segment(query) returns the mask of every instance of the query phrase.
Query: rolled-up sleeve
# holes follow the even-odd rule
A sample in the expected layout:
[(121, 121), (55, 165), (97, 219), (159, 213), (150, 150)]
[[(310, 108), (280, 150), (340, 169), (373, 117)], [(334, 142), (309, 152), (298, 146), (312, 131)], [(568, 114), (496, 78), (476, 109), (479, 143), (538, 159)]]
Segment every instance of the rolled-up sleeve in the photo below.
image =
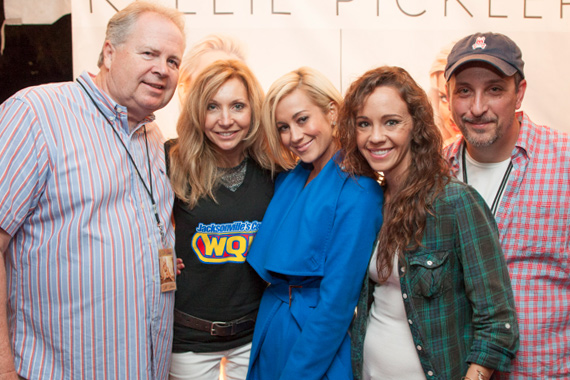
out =
[(502, 371), (509, 371), (511, 362), (517, 352), (519, 334), (514, 299), (506, 263), (500, 246), (498, 231), (494, 218), (481, 196), (473, 189), (469, 187), (457, 199), (458, 203), (456, 207), (461, 260), (463, 271), (466, 294), (472, 306), (473, 316), (473, 342), (466, 361)]

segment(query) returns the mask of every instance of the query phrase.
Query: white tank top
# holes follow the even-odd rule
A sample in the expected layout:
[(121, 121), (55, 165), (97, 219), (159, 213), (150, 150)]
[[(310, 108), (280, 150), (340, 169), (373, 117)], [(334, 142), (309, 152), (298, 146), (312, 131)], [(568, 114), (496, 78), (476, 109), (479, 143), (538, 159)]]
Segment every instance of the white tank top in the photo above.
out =
[[(420, 363), (413, 340), (404, 306), (398, 272), (398, 263), (395, 258), (392, 272), (387, 282), (381, 285), (376, 285), (374, 291), (374, 300), (369, 315), (364, 345), (363, 364), (363, 379), (396, 380), (426, 380), (425, 375)], [(377, 250), (376, 246), (369, 268), (369, 276), (375, 283), (379, 282), (376, 268)]]
[[(482, 196), (485, 200), (489, 208), (491, 209), (496, 196), (498, 201), (497, 208), (502, 198), (504, 190), (501, 192), (501, 184), (511, 161), (510, 157), (502, 162), (494, 163), (480, 163), (472, 158), (466, 150), (466, 169), (468, 177), (467, 183), (476, 189)], [(460, 168), (461, 178), (465, 183), (465, 178), (463, 178), (463, 171), (462, 162), (459, 163)]]

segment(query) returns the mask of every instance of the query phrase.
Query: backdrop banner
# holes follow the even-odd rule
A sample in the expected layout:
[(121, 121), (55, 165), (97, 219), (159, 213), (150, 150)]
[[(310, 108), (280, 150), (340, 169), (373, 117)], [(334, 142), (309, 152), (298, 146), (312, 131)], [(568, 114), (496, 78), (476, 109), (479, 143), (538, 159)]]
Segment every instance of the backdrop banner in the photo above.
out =
[[(427, 92), (431, 89), (430, 70), (441, 50), (470, 33), (492, 31), (506, 34), (518, 44), (522, 51), (528, 85), (522, 109), (528, 112), (533, 121), (570, 133), (570, 123), (566, 112), (570, 104), (570, 0), (303, 0), (169, 0), (161, 3), (176, 8), (185, 13), (188, 48), (205, 35), (216, 33), (230, 35), (240, 40), (246, 49), (248, 63), (266, 90), (280, 76), (301, 66), (311, 66), (322, 72), (344, 93), (351, 82), (367, 70), (382, 65), (394, 65), (404, 67)], [(72, 0), (73, 50), (74, 74), (78, 75), (85, 69), (95, 74), (98, 70), (96, 63), (104, 39), (106, 23), (115, 12), (129, 4), (127, 0)], [(180, 105), (176, 95), (169, 105), (156, 113), (157, 121), (167, 137), (174, 137)]]
[(3, 0), (6, 23), (8, 25), (37, 24), (52, 24), (64, 15), (71, 13), (71, 0)]

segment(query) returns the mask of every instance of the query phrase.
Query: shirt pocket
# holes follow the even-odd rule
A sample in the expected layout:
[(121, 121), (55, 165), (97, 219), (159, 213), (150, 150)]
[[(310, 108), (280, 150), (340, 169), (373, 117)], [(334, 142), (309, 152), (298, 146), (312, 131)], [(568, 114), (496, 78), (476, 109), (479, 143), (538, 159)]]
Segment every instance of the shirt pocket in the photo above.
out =
[(426, 298), (436, 298), (442, 295), (447, 290), (452, 287), (449, 258), (451, 251), (423, 251), (413, 255), (408, 259), (409, 267), (409, 282), (414, 295)]

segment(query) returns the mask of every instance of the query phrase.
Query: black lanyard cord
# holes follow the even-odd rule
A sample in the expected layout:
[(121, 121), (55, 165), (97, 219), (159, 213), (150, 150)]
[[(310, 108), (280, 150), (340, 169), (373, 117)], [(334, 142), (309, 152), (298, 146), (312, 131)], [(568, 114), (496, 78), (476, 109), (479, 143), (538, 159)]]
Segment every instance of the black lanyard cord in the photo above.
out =
[(162, 241), (164, 247), (166, 247), (166, 238), (163, 224), (161, 223), (156, 204), (153, 195), (152, 176), (147, 134), (146, 125), (143, 126), (145, 140), (146, 154), (148, 163), (149, 181), (150, 189), (146, 184), (133, 158), (128, 149), (111, 122), (103, 112), (84, 85), (78, 79), (77, 82), (83, 89), (90, 99), (91, 101), (98, 111), (105, 119), (111, 127), (114, 133), (124, 148), (129, 158), (135, 169), (138, 176), (146, 191), (150, 197), (152, 204), (154, 214)]
[[(491, 211), (493, 215), (495, 215), (498, 207), (499, 201), (508, 181), (508, 178), (513, 168), (512, 161), (509, 161), (509, 164), (503, 176), (501, 183), (497, 192), (495, 195), (493, 202), (491, 206)], [(467, 172), (466, 165), (466, 146), (464, 146), (462, 154), (462, 166), (463, 182), (468, 184)]]

